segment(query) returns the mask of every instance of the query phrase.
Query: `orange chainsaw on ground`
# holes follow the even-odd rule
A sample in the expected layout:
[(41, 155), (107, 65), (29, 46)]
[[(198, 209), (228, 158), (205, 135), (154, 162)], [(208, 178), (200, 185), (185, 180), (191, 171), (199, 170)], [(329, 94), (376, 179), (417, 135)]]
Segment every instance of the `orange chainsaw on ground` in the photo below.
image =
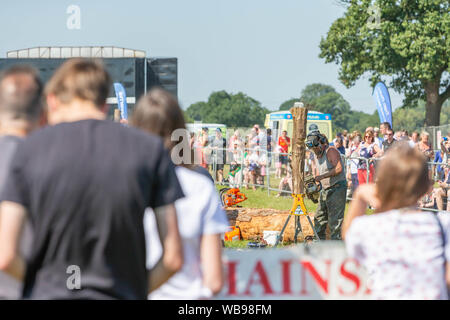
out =
[(219, 191), (219, 193), (221, 200), (222, 206), (226, 207), (230, 207), (239, 203), (246, 200), (247, 198), (245, 194), (241, 193), (239, 188), (224, 188)]

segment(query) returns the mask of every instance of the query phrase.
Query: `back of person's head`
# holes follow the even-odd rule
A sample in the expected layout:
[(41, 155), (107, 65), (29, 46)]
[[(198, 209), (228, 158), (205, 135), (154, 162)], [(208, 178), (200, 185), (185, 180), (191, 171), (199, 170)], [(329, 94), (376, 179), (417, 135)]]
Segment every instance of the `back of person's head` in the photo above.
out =
[(411, 147), (407, 141), (402, 141), (397, 143), (386, 152), (385, 158), (381, 161), (377, 171), (376, 181), (378, 194), (381, 206), (377, 211), (384, 211), (412, 206), (426, 193), (431, 183), (428, 173), (428, 167), (424, 156), (419, 150)]
[(6, 116), (11, 120), (37, 121), (41, 114), (43, 107), (42, 99), (43, 86), (37, 72), (33, 67), (18, 65), (10, 68), (0, 74), (0, 113), (2, 116)]
[(387, 129), (392, 129), (392, 128), (389, 122), (384, 122), (380, 124), (382, 125)]
[(62, 104), (69, 104), (77, 99), (93, 103), (96, 107), (101, 108), (105, 105), (111, 85), (111, 79), (100, 60), (80, 58), (75, 58), (69, 60), (59, 67), (47, 84), (45, 90), (46, 96), (51, 95), (55, 96)]
[(161, 137), (163, 139), (165, 147), (170, 150), (181, 141), (172, 141), (171, 137), (173, 132), (178, 129), (186, 129), (185, 120), (181, 109), (176, 98), (172, 94), (161, 88), (153, 88), (144, 96), (140, 98), (130, 119), (130, 124), (143, 130)]

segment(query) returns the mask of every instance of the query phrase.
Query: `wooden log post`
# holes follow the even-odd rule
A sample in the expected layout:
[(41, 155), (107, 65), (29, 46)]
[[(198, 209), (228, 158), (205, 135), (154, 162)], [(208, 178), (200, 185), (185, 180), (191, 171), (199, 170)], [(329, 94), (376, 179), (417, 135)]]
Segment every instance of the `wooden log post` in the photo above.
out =
[(293, 190), (293, 194), (298, 194), (303, 193), (304, 189), (304, 183), (303, 179), (304, 175), (305, 153), (306, 149), (305, 143), (306, 135), (307, 115), (308, 111), (304, 104), (297, 101), (290, 110), (293, 117), (293, 135), (291, 144), (292, 148), (292, 168)]
[(120, 111), (119, 109), (115, 109), (114, 112), (114, 116), (113, 121), (116, 122), (120, 122)]

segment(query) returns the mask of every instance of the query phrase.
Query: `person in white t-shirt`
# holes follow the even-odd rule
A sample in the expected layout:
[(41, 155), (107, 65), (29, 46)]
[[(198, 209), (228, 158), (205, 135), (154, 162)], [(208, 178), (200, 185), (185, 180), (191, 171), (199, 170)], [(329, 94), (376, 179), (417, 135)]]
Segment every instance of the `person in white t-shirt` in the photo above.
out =
[[(219, 292), (222, 286), (221, 258), (220, 254), (221, 248), (220, 235), (228, 230), (229, 222), (220, 204), (220, 200), (213, 184), (204, 176), (184, 167), (176, 166), (176, 173), (185, 197), (175, 202), (180, 233), (183, 244), (184, 263), (182, 269), (156, 290), (149, 295), (150, 300), (176, 300), (209, 299)], [(162, 253), (161, 244), (155, 232), (156, 226), (155, 218), (150, 209), (147, 209), (144, 220), (147, 248), (147, 268), (150, 269), (158, 260)]]
[(419, 140), (419, 136), (418, 132), (414, 131), (411, 135), (411, 139), (409, 140), (409, 144), (411, 147), (415, 147), (418, 144)]
[[(228, 230), (229, 224), (214, 185), (208, 177), (193, 170), (193, 166), (184, 161), (186, 154), (181, 155), (181, 159), (177, 159), (174, 155), (180, 155), (179, 151), (171, 153), (172, 159), (176, 165), (176, 174), (183, 191), (185, 197), (175, 201), (179, 230), (183, 246), (183, 254), (184, 262), (180, 271), (176, 273), (166, 282), (149, 294), (148, 299), (182, 300), (209, 299), (219, 292), (223, 286), (222, 253), (222, 244), (221, 235)], [(186, 140), (188, 133), (186, 129), (183, 114), (175, 97), (161, 89), (156, 89), (140, 99), (133, 113), (131, 124), (150, 133), (158, 135), (162, 138), (167, 149), (172, 151)], [(155, 231), (158, 223), (151, 209), (147, 209), (144, 218), (144, 226), (146, 241), (147, 269), (151, 269), (156, 263), (161, 263), (162, 249), (161, 242)], [(174, 142), (171, 137), (175, 130), (186, 135)], [(182, 151), (191, 153), (189, 159), (193, 161), (193, 153), (187, 145)]]
[(380, 129), (378, 127), (374, 127), (374, 139), (377, 144), (381, 150), (382, 148), (382, 144), (384, 140), (384, 138), (380, 133)]
[(360, 135), (355, 135), (351, 143), (346, 156), (349, 158), (348, 163), (349, 170), (347, 170), (347, 179), (350, 185), (352, 195), (354, 191), (355, 191), (359, 184), (358, 177), (358, 169), (359, 159), (357, 159), (359, 156), (358, 150), (362, 139)]
[[(359, 185), (344, 221), (342, 231), (348, 254), (367, 269), (372, 299), (448, 299), (447, 291), (450, 287), (450, 246), (449, 242), (450, 230), (450, 216), (421, 211), (417, 207), (417, 202), (432, 187), (425, 157), (416, 149), (410, 147), (406, 141), (401, 141), (392, 147), (381, 162), (378, 168), (376, 184)], [(376, 213), (368, 216), (364, 215), (368, 204), (377, 209)]]

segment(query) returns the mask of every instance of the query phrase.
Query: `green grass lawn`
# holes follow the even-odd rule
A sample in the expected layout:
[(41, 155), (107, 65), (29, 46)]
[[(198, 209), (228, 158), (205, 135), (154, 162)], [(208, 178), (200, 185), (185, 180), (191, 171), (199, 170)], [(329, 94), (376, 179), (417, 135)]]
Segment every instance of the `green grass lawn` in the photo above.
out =
[[(270, 208), (278, 210), (290, 210), (293, 203), (293, 199), (290, 195), (288, 196), (274, 197), (278, 192), (271, 191), (269, 195), (266, 189), (260, 188), (254, 191), (253, 189), (240, 188), (240, 191), (244, 193), (248, 199), (238, 204), (242, 207), (247, 208)], [(305, 199), (305, 204), (308, 212), (315, 212), (318, 204), (313, 203), (310, 199)], [(215, 185), (218, 191), (227, 186)], [(345, 212), (346, 215), (349, 206), (349, 202), (347, 202)], [(370, 214), (374, 211), (368, 209), (366, 213)]]
[(226, 241), (225, 244), (225, 248), (242, 249), (248, 248), (247, 247), (248, 243), (253, 242), (249, 240), (236, 240), (234, 241)]
[[(280, 210), (290, 210), (292, 205), (292, 196), (280, 197), (274, 197), (277, 193), (273, 191), (270, 192), (270, 195), (268, 194), (267, 189), (258, 188), (257, 190), (247, 189), (242, 186), (239, 190), (247, 196), (247, 200), (246, 200), (238, 204), (242, 207), (249, 208), (270, 208)], [(218, 191), (226, 186), (215, 185)]]

